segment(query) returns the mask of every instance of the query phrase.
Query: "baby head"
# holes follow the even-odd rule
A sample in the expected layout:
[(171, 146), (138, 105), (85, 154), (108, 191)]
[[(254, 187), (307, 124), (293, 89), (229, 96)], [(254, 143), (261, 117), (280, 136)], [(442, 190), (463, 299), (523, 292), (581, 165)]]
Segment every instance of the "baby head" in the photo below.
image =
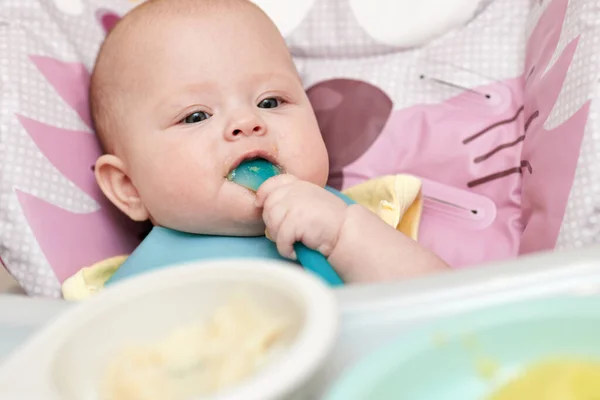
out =
[(193, 233), (246, 236), (263, 234), (265, 228), (253, 193), (225, 179), (229, 172), (245, 159), (261, 157), (279, 165), (284, 171), (304, 180), (323, 186), (328, 176), (328, 158), (315, 116), (284, 41), (274, 24), (258, 7), (246, 0), (149, 0), (128, 13), (111, 31), (100, 50), (92, 76), (90, 95), (94, 123), (106, 153), (98, 159), (95, 168), (96, 179), (104, 193), (119, 209), (136, 221), (150, 220), (156, 225)]

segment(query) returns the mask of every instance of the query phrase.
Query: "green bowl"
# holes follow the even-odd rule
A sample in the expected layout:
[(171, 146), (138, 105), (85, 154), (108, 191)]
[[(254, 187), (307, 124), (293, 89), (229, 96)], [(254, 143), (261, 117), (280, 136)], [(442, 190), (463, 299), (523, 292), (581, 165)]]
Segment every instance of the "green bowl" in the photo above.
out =
[(535, 362), (567, 356), (600, 361), (600, 297), (563, 297), (558, 298), (522, 302), (487, 308), (471, 313), (454, 316), (437, 324), (413, 332), (399, 338), (369, 355), (343, 375), (334, 385), (324, 399), (333, 400), (482, 400), (499, 386)]

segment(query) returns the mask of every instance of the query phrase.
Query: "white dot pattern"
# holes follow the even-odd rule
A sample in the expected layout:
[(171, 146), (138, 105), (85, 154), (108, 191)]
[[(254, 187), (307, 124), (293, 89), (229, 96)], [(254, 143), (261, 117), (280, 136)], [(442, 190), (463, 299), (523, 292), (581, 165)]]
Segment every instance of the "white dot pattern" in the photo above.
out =
[(398, 50), (393, 47), (379, 43), (365, 32), (354, 16), (346, 0), (338, 1), (321, 1), (316, 2), (314, 7), (308, 14), (304, 22), (286, 38), (292, 54), (304, 57), (325, 58), (341, 57), (347, 58), (365, 57), (389, 53)]
[[(466, 87), (474, 87), (518, 76), (522, 73), (525, 50), (525, 30), (528, 10), (520, 0), (505, 0), (486, 3), (487, 7), (482, 6), (477, 17), (468, 24), (445, 35), (422, 47), (410, 50), (394, 48), (377, 43), (356, 21), (350, 10), (342, 7), (346, 1), (320, 1), (309, 15), (307, 23), (294, 32), (288, 40), (303, 80), (308, 87), (323, 80), (339, 77), (364, 80), (383, 89), (392, 99), (395, 108), (399, 109), (418, 104), (440, 102), (457, 95), (461, 90), (419, 79), (421, 74), (454, 83)], [(338, 21), (342, 15), (344, 23)]]
[(54, 0), (55, 6), (61, 11), (67, 14), (74, 15), (81, 14), (84, 8), (82, 0)]
[(545, 129), (553, 129), (560, 125), (570, 118), (590, 97), (595, 88), (595, 84), (600, 68), (598, 53), (600, 49), (600, 39), (598, 27), (594, 29), (593, 18), (598, 18), (598, 12), (593, 11), (600, 6), (600, 2), (586, 0), (570, 0), (559, 42), (547, 69), (551, 68), (569, 43), (579, 36), (578, 44), (566, 78), (554, 108), (544, 125)]
[(527, 20), (526, 29), (526, 37), (530, 38), (529, 37), (535, 28), (541, 16), (546, 9), (550, 3), (550, 0), (542, 0), (544, 1), (536, 0), (531, 0), (532, 6), (529, 12)]
[(598, 84), (600, 69), (600, 61), (597, 56), (600, 52), (600, 1), (571, 0), (558, 47), (553, 59), (554, 61), (567, 44), (577, 36), (581, 34), (574, 58), (558, 100), (545, 126), (548, 130), (559, 125), (570, 118), (586, 101), (591, 100), (591, 105), (574, 180), (563, 222), (556, 245), (557, 249), (576, 249), (600, 242), (600, 114), (598, 108), (600, 97), (600, 88)]

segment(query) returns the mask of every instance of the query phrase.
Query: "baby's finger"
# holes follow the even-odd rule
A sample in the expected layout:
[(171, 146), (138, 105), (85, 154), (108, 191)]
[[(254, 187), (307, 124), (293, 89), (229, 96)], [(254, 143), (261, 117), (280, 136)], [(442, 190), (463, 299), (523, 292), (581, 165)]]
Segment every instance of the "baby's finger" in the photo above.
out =
[(263, 220), (271, 238), (276, 241), (278, 236), (280, 227), (285, 219), (289, 208), (282, 204), (276, 204), (275, 206), (268, 208), (263, 208)]
[(290, 197), (291, 190), (294, 186), (290, 184), (284, 184), (286, 185), (279, 186), (270, 192), (262, 202), (262, 208), (267, 211), (276, 206), (282, 204), (288, 205)]
[(277, 236), (275, 240), (278, 252), (284, 257), (289, 259), (296, 260), (296, 255), (293, 246), (297, 240), (296, 225), (290, 219), (288, 213), (279, 228)]
[(296, 181), (298, 180), (293, 175), (287, 174), (283, 174), (271, 178), (261, 185), (259, 189), (256, 194), (256, 203), (257, 207), (263, 207), (265, 201), (272, 192), (277, 189), (281, 187)]

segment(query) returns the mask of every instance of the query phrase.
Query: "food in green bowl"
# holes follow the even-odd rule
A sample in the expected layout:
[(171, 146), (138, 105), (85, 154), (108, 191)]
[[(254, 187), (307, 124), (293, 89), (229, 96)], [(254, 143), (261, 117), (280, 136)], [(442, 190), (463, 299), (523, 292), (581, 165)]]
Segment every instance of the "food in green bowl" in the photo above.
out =
[[(600, 400), (600, 297), (562, 297), (520, 302), (483, 308), (474, 312), (453, 315), (447, 319), (403, 335), (367, 356), (343, 375), (327, 394), (325, 400), (485, 400), (543, 400), (550, 399), (571, 400), (566, 393), (563, 397), (542, 397), (545, 390), (556, 391), (576, 386), (574, 394), (579, 395), (593, 393)], [(537, 381), (546, 381), (546, 387), (535, 386)], [(573, 400), (588, 400), (590, 397), (572, 397)], [(537, 389), (541, 390), (540, 394), (530, 394)]]
[(539, 400), (596, 400), (600, 398), (600, 362), (575, 359), (556, 359), (537, 363), (531, 366), (515, 378), (504, 385), (490, 396), (486, 400), (522, 400), (526, 399)]

